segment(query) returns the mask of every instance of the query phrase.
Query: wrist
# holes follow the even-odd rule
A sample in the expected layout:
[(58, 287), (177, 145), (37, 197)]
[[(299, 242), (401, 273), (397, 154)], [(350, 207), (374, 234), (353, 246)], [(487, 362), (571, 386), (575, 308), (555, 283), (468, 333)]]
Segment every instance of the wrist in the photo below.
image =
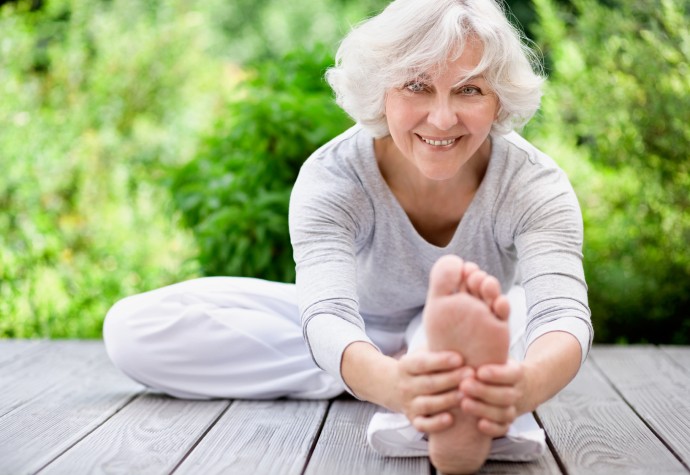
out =
[(395, 368), (396, 363), (394, 359), (383, 354), (371, 344), (361, 341), (356, 341), (347, 346), (343, 353), (341, 364), (341, 375), (345, 383), (354, 395), (359, 398), (393, 410), (398, 409), (393, 392), (389, 389), (394, 386)]
[(534, 398), (535, 391), (534, 388), (539, 385), (534, 380), (538, 377), (538, 373), (535, 369), (534, 365), (529, 362), (525, 362), (521, 362), (523, 375), (522, 378), (520, 392), (521, 395), (516, 404), (516, 407), (518, 414), (522, 414), (532, 412), (538, 407), (539, 403)]

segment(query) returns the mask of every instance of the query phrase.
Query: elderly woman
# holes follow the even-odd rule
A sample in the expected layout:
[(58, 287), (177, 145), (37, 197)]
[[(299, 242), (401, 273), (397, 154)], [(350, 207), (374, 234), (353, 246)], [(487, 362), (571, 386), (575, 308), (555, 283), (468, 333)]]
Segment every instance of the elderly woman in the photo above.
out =
[(511, 130), (527, 122), (538, 108), (543, 80), (532, 67), (531, 54), (494, 0), (396, 0), (378, 15), (354, 28), (341, 44), (335, 66), (326, 74), (340, 104), (358, 124), (319, 149), (306, 161), (295, 184), (290, 205), (290, 228), (297, 273), (297, 285), (227, 277), (197, 279), (128, 298), (113, 306), (104, 324), (104, 337), (113, 362), (136, 381), (181, 398), (330, 398), (345, 390), (399, 414), (427, 439), (430, 459), (442, 472), (473, 472), (488, 458), (493, 438), (506, 434), (517, 416), (530, 412), (573, 379), (590, 348), (592, 332), (581, 259), (582, 221), (577, 199), (564, 173), (546, 156)]

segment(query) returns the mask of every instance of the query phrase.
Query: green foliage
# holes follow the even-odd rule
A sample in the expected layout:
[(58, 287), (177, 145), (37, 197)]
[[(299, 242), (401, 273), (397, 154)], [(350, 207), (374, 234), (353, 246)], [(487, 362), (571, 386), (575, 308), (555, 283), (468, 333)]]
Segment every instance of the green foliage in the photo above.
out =
[(558, 11), (550, 0), (535, 0), (540, 19), (538, 31), (539, 39), (554, 67), (542, 114), (534, 138), (550, 145), (559, 140), (571, 148), (562, 158), (588, 161), (592, 166), (568, 164), (573, 170), (571, 177), (582, 203), (585, 221), (585, 263), (597, 341), (607, 341), (690, 343), (690, 320), (687, 313), (690, 303), (690, 254), (686, 251), (690, 236), (690, 123), (687, 119), (690, 108), (690, 12), (687, 2), (680, 0), (663, 0), (659, 5), (655, 2), (610, 1), (610, 7), (591, 0), (574, 0), (576, 17), (568, 16)]
[(299, 168), (305, 159), (322, 144), (347, 128), (352, 123), (335, 104), (322, 77), (325, 70), (334, 60), (324, 47), (290, 53), (278, 63), (271, 61), (256, 63), (254, 75), (240, 86), (239, 96), (228, 103), (212, 131), (203, 141), (196, 157), (176, 173), (172, 187), (176, 201), (197, 240), (202, 271), (208, 275), (241, 275), (291, 282), (294, 278), (294, 263), (288, 233), (287, 221), (289, 196)]
[[(0, 146), (3, 168), (0, 186), (0, 337), (98, 337), (106, 310), (118, 299), (192, 275), (193, 268), (185, 262), (195, 251), (191, 237), (178, 226), (169, 197), (161, 181), (166, 167), (182, 159), (195, 147), (196, 128), (202, 126), (200, 111), (207, 104), (214, 66), (203, 55), (204, 32), (195, 13), (174, 2), (161, 2), (156, 8), (127, 1), (100, 2), (57, 0), (47, 2), (42, 10), (31, 12), (26, 4), (4, 6), (0, 12)], [(171, 14), (178, 7), (183, 14)]]

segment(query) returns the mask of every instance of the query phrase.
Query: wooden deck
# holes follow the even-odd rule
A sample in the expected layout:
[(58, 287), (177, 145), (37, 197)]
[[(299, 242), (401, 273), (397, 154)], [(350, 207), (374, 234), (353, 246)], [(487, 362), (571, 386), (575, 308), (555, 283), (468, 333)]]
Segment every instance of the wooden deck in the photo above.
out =
[[(331, 401), (185, 401), (154, 394), (121, 375), (109, 362), (100, 341), (30, 341), (0, 340), (0, 474), (81, 474), (104, 473), (139, 474), (304, 474), (312, 475), (395, 474), (434, 474), (434, 469), (426, 458), (397, 459), (380, 457), (369, 448), (364, 437), (367, 424), (376, 407), (344, 397)], [(550, 452), (536, 463), (486, 463), (481, 474), (663, 474), (690, 473), (690, 347), (628, 347), (596, 347), (577, 379), (554, 399), (541, 407), (536, 415), (548, 434)]]

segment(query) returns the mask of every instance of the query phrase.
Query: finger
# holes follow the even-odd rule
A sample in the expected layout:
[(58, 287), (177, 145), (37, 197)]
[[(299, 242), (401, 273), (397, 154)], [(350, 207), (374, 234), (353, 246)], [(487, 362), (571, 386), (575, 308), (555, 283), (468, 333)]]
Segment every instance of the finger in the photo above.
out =
[(404, 356), (400, 359), (400, 363), (406, 372), (413, 375), (419, 375), (445, 371), (450, 371), (459, 368), (463, 363), (463, 357), (458, 353), (450, 351), (429, 352), (423, 351), (411, 353)]
[(484, 419), (480, 419), (477, 426), (479, 431), (488, 436), (495, 437), (493, 438), (505, 436), (510, 428), (510, 424), (501, 424), (497, 423)]
[(430, 416), (417, 416), (412, 421), (413, 426), (420, 432), (431, 433), (443, 431), (451, 427), (453, 423), (453, 418), (451, 414), (447, 412)]
[(457, 392), (461, 381), (473, 373), (471, 368), (462, 368), (453, 371), (428, 374), (413, 376), (409, 386), (411, 393), (417, 395), (437, 395), (452, 390)]
[(468, 397), (464, 397), (461, 403), (461, 407), (464, 412), (478, 418), (486, 419), (497, 424), (510, 424), (515, 420), (517, 413), (515, 406), (511, 406), (503, 407), (490, 405), (480, 401)]
[(460, 407), (461, 395), (457, 390), (453, 390), (440, 394), (419, 396), (414, 399), (411, 405), (411, 412), (417, 415), (428, 416), (437, 414), (451, 410)]
[(475, 379), (465, 379), (460, 384), (460, 391), (464, 394), (474, 399), (480, 400), (487, 404), (506, 407), (515, 404), (519, 396), (518, 390), (512, 386), (501, 386), (490, 384), (485, 384)]
[(428, 292), (428, 297), (440, 297), (454, 294), (458, 291), (462, 282), (462, 272), (464, 261), (456, 255), (445, 255), (437, 260), (431, 269)]
[(509, 360), (506, 364), (488, 364), (479, 367), (477, 371), (477, 379), (488, 384), (501, 385), (515, 385), (523, 378), (523, 370), (521, 365), (517, 362), (513, 360)]

